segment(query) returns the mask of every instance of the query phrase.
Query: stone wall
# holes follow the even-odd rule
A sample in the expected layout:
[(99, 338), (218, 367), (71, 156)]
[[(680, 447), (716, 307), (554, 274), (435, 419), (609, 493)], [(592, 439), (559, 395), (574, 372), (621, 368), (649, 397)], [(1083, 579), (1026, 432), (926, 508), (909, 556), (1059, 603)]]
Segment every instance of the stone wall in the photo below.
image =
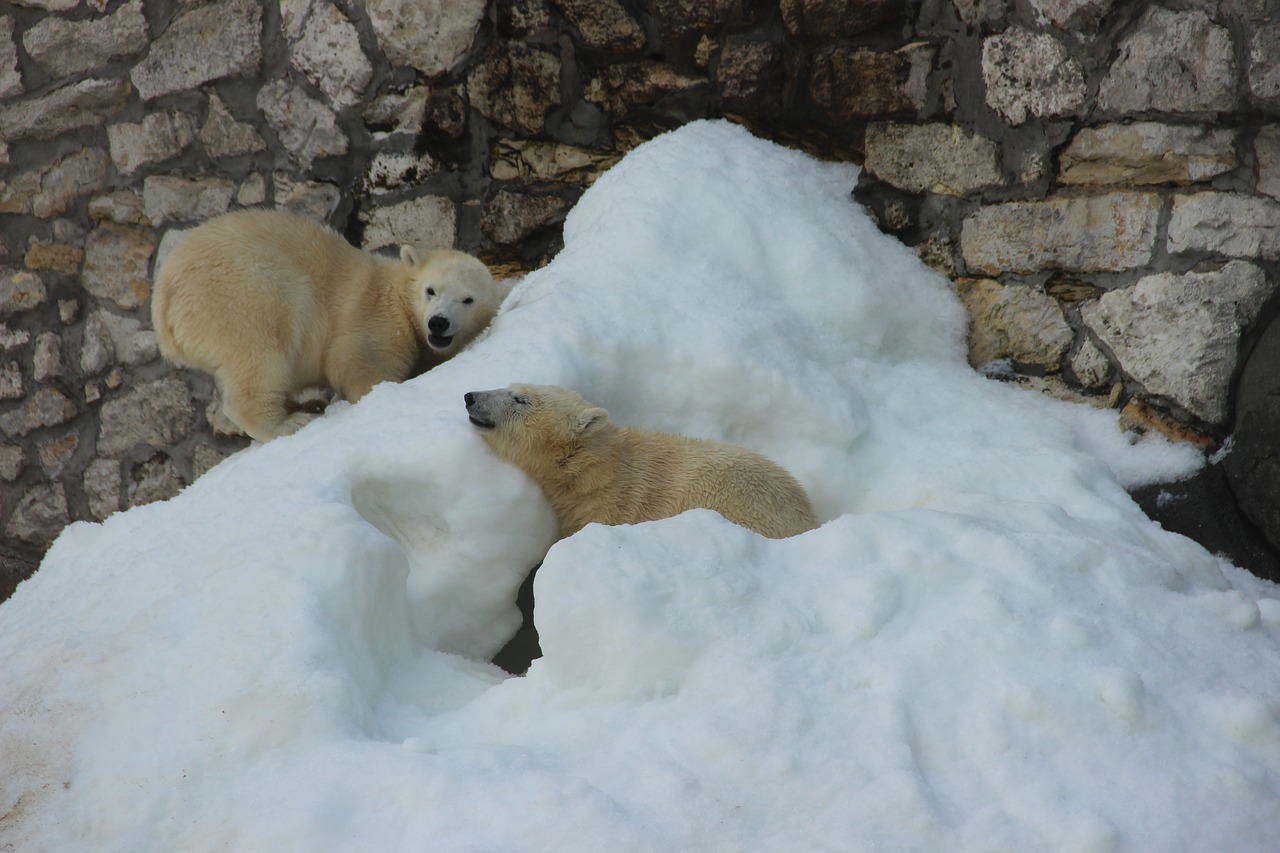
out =
[(222, 417), (208, 376), (172, 369), (159, 360), (148, 317), (151, 270), (183, 230), (231, 207), (267, 204), (327, 221), (357, 244), (375, 250), (405, 242), (454, 246), (478, 253), (502, 273), (535, 266), (556, 252), (563, 215), (593, 178), (642, 140), (694, 118), (727, 115), (778, 141), (867, 164), (858, 198), (929, 263), (953, 278), (974, 319), (972, 360), (986, 371), (1124, 409), (1132, 421), (1214, 444), (1231, 430), (1231, 382), (1241, 350), (1270, 305), (1280, 262), (1280, 0), (1169, 0), (1161, 4), (1090, 0), (385, 0), (0, 0), (0, 596), (32, 568), (64, 525), (171, 495), (246, 442)]

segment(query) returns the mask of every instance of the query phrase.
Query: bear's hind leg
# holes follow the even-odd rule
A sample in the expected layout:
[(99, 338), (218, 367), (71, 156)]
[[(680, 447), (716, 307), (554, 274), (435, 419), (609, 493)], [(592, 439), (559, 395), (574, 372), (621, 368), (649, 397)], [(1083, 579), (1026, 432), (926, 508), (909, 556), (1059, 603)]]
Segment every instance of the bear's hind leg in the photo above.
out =
[(287, 365), (262, 364), (249, 375), (236, 377), (235, 381), (224, 381), (220, 375), (218, 384), (221, 392), (224, 413), (253, 439), (263, 442), (295, 432), (317, 417), (319, 413), (290, 405), (290, 396), (295, 390), (288, 374)]

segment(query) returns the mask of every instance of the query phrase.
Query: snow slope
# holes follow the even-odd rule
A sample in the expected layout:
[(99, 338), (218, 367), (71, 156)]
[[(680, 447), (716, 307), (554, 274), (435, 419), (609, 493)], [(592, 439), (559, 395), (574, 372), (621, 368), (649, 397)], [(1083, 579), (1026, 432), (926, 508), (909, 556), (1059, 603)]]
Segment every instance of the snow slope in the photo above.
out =
[[(570, 214), (562, 254), (519, 284), (488, 336), (453, 361), (410, 383), (381, 386), (357, 406), (340, 405), (297, 435), (240, 452), (174, 499), (69, 528), (0, 614), (0, 850), (33, 851), (451, 851), (1276, 850), (1280, 824), (1280, 591), (1149, 522), (1124, 487), (1185, 474), (1200, 462), (1191, 450), (1123, 437), (1112, 414), (1060, 403), (979, 377), (964, 364), (963, 315), (947, 284), (872, 225), (848, 196), (856, 172), (770, 145), (727, 123), (696, 123), (643, 145), (601, 178)], [(489, 453), (466, 419), (462, 393), (517, 381), (571, 385), (623, 423), (742, 442), (784, 464), (810, 491), (825, 526), (787, 541), (764, 540), (706, 510), (632, 528), (592, 526), (552, 547), (554, 521), (536, 488)], [(513, 591), (545, 552), (535, 589), (544, 656), (520, 679), (484, 664), (518, 625)]]

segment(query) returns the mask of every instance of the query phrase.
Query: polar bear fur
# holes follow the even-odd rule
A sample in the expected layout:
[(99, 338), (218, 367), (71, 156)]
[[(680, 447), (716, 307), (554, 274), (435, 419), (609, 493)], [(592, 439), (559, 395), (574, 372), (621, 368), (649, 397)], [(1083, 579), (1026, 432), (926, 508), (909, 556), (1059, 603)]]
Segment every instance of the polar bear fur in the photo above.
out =
[(788, 472), (761, 455), (735, 444), (617, 426), (603, 409), (590, 404), (574, 391), (558, 387), (516, 384), (504, 389), (466, 393), (464, 400), (471, 421), (498, 456), (522, 469), (540, 486), (559, 518), (561, 537), (569, 536), (591, 522), (609, 525), (630, 524), (670, 517), (694, 508), (714, 509), (730, 521), (772, 538), (785, 538), (820, 526), (806, 492)]
[(355, 249), (334, 231), (301, 217), (276, 211), (248, 210), (221, 215), (192, 230), (170, 254), (156, 274), (151, 313), (161, 352), (171, 362), (213, 373), (220, 390), (225, 414), (252, 437), (263, 442), (296, 431), (318, 413), (295, 405), (292, 398), (309, 388), (330, 388), (347, 401), (357, 401), (380, 381), (400, 381), (435, 366), (460, 350), (487, 326), (510, 288), (494, 280), (482, 262), (452, 249), (422, 252), (405, 245), (398, 261)]

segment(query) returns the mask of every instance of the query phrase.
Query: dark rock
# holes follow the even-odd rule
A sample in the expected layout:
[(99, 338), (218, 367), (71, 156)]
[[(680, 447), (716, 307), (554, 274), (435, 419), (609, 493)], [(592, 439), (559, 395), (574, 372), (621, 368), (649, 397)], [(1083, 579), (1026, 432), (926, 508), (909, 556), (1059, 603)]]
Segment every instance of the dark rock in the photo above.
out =
[[(1272, 320), (1246, 360), (1236, 388), (1236, 417), (1232, 448), (1222, 462), (1222, 467), (1243, 512), (1262, 532), (1271, 545), (1280, 548), (1280, 323)], [(1280, 572), (1270, 577), (1280, 582)]]

